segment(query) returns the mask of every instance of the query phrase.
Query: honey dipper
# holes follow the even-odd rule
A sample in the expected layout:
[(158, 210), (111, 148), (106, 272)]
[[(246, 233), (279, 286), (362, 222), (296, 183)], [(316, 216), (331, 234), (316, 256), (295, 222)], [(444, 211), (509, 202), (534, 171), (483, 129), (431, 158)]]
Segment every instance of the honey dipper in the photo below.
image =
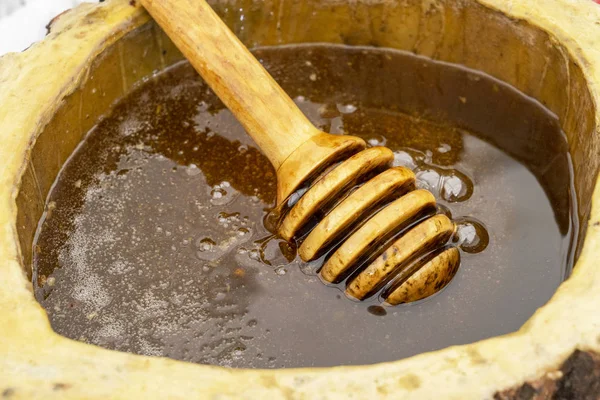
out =
[(405, 167), (391, 167), (393, 152), (385, 147), (367, 147), (363, 139), (347, 135), (333, 135), (320, 131), (307, 119), (291, 99), (204, 0), (140, 0), (144, 6), (222, 101), (236, 117), (273, 165), (277, 178), (277, 209), (281, 214), (276, 228), (279, 235), (289, 241), (302, 235), (299, 253), (303, 261), (311, 261), (328, 253), (319, 274), (323, 280), (330, 283), (346, 282), (346, 295), (361, 300), (379, 293), (386, 302), (393, 305), (423, 299), (442, 289), (454, 277), (460, 262), (460, 254), (457, 248), (449, 243), (455, 231), (455, 224), (445, 215), (436, 213), (435, 197), (428, 191), (415, 188), (415, 174)]

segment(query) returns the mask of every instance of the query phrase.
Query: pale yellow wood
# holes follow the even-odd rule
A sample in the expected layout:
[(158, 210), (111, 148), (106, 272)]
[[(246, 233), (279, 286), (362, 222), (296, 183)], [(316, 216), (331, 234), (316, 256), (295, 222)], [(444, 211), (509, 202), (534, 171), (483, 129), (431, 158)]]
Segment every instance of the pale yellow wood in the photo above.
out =
[(434, 209), (436, 203), (433, 195), (428, 191), (420, 189), (408, 193), (388, 205), (371, 218), (348, 238), (344, 242), (325, 263), (320, 272), (321, 277), (326, 281), (333, 283), (338, 281), (352, 266), (374, 246), (379, 244), (378, 240), (386, 236), (399, 227), (430, 209)]
[(403, 167), (396, 167), (387, 170), (368, 181), (339, 204), (325, 217), (319, 223), (309, 234), (299, 248), (299, 254), (304, 261), (309, 261), (315, 258), (322, 249), (337, 238), (356, 220), (365, 217), (365, 213), (376, 204), (381, 204), (386, 201), (405, 193), (414, 187), (415, 177), (412, 171)]
[(396, 241), (372, 263), (352, 280), (347, 287), (346, 292), (349, 296), (362, 300), (385, 284), (386, 280), (391, 277), (404, 267), (406, 262), (416, 256), (422, 255), (427, 250), (444, 242), (448, 240), (454, 231), (454, 225), (450, 219), (444, 215), (438, 214), (426, 220), (410, 230)]
[(386, 297), (386, 302), (391, 305), (395, 305), (417, 301), (428, 297), (442, 290), (452, 279), (458, 270), (460, 263), (460, 251), (455, 247), (451, 247), (438, 254), (422, 266), (402, 283), (394, 289)]
[(332, 135), (325, 133), (321, 133), (308, 140), (289, 156), (277, 171), (277, 204), (281, 205), (301, 184), (317, 174), (327, 167), (348, 157), (362, 150), (366, 147), (366, 143), (361, 139), (353, 136), (343, 135)]
[(393, 159), (392, 151), (383, 147), (374, 147), (363, 151), (349, 158), (319, 180), (306, 192), (287, 214), (279, 229), (280, 236), (287, 240), (291, 240), (299, 229), (319, 210), (334, 199), (343, 189), (356, 184), (369, 173), (389, 165)]

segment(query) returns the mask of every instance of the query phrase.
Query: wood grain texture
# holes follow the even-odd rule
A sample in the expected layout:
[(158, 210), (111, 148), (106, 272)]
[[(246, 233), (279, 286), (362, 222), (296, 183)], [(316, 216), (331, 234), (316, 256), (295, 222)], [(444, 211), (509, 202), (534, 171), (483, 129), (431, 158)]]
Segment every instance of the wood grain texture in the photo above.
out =
[(360, 179), (377, 170), (390, 165), (393, 159), (392, 151), (383, 147), (374, 147), (363, 151), (349, 158), (315, 183), (300, 199), (287, 214), (279, 229), (280, 236), (287, 240), (291, 240), (299, 229), (319, 210), (323, 211), (343, 189), (357, 184)]
[(304, 240), (298, 251), (301, 258), (305, 261), (313, 260), (320, 255), (321, 251), (338, 238), (349, 228), (358, 221), (368, 217), (368, 213), (376, 207), (395, 197), (402, 195), (414, 188), (415, 176), (411, 170), (403, 167), (394, 167), (383, 172), (370, 180), (349, 195), (323, 218)]
[(320, 272), (321, 277), (326, 281), (336, 284), (344, 274), (362, 257), (375, 246), (380, 245), (388, 235), (404, 225), (412, 221), (416, 217), (425, 214), (429, 211), (435, 210), (435, 199), (431, 192), (422, 189), (418, 189), (407, 194), (392, 202), (380, 211), (352, 234), (334, 253), (325, 263)]
[(407, 262), (422, 255), (436, 246), (447, 241), (454, 231), (454, 223), (444, 215), (438, 214), (426, 220), (410, 230), (396, 241), (372, 263), (348, 283), (346, 291), (347, 295), (362, 300), (379, 288), (395, 275), (403, 272)]
[(423, 265), (390, 293), (386, 298), (386, 302), (391, 305), (395, 305), (412, 302), (424, 299), (442, 290), (452, 279), (458, 270), (460, 263), (460, 251), (455, 247), (451, 247), (438, 254)]

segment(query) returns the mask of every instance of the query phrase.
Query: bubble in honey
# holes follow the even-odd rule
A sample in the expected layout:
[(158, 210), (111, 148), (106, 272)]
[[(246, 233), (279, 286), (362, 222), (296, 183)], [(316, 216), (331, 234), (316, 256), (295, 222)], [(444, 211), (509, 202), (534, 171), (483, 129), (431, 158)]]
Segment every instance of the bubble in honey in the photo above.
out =
[(282, 266), (277, 268), (276, 267), (275, 272), (276, 274), (281, 276), (286, 274), (287, 273), (287, 269), (284, 267)]
[(235, 357), (240, 357), (245, 349), (246, 351), (246, 346), (239, 346), (235, 348), (234, 349), (232, 353)]
[(416, 171), (417, 187), (432, 192), (434, 196), (439, 197), (448, 202), (462, 202), (468, 200), (471, 196), (473, 192), (473, 183), (466, 175), (456, 170), (446, 170), (440, 169), (428, 168)]
[(196, 242), (196, 247), (197, 249), (196, 254), (198, 258), (205, 260), (211, 260), (215, 258), (215, 255), (210, 253), (213, 253), (216, 245), (216, 242), (210, 238), (202, 238)]
[(203, 238), (198, 241), (197, 244), (198, 251), (203, 252), (207, 251), (211, 251), (216, 244), (217, 243), (210, 238)]
[(437, 148), (437, 150), (438, 152), (443, 154), (449, 152), (452, 148), (449, 144), (443, 143)]
[(448, 175), (444, 176), (440, 194), (441, 198), (449, 202), (460, 202), (468, 200), (471, 196), (473, 192), (473, 183), (467, 176), (457, 171), (453, 171)]
[(250, 230), (248, 228), (240, 227), (242, 228), (238, 228), (237, 231), (238, 236), (244, 236), (250, 233)]
[(444, 154), (452, 150), (452, 146), (446, 143), (442, 143), (437, 149), (438, 153)]
[(352, 104), (337, 104), (337, 109), (340, 113), (345, 114), (349, 114), (354, 113), (357, 109), (358, 108), (354, 105)]
[(456, 220), (456, 231), (454, 239), (459, 248), (468, 253), (478, 253), (484, 250), (489, 245), (489, 234), (483, 223), (474, 218), (470, 217), (468, 218), (463, 218)]
[(260, 250), (258, 249), (253, 249), (248, 252), (248, 254), (249, 258), (255, 261), (261, 261), (261, 257)]
[(392, 164), (394, 167), (398, 166), (402, 166), (410, 169), (413, 170), (417, 167), (417, 165), (414, 159), (408, 152), (400, 150), (394, 152), (394, 159)]
[(384, 136), (380, 135), (375, 135), (367, 139), (367, 143), (371, 146), (375, 147), (376, 146), (385, 146), (387, 142), (387, 140)]
[(427, 169), (416, 172), (416, 184), (418, 188), (428, 190), (437, 196), (439, 192), (441, 177), (437, 171), (433, 169)]
[(240, 213), (236, 212), (232, 213), (220, 212), (217, 216), (217, 222), (224, 227), (227, 228), (231, 226), (236, 225), (236, 223), (240, 222)]
[(211, 188), (210, 195), (211, 196), (210, 200), (211, 204), (218, 205), (226, 205), (230, 203), (238, 197), (239, 193), (233, 188), (232, 188), (230, 182), (224, 181), (219, 184), (215, 185)]
[(256, 319), (252, 319), (248, 321), (247, 326), (252, 327), (256, 326), (258, 325), (258, 321)]
[(219, 199), (226, 195), (227, 193), (224, 189), (218, 188), (214, 188), (210, 193), (213, 199)]
[(198, 166), (194, 164), (190, 164), (186, 169), (185, 171), (188, 176), (195, 176), (201, 174), (202, 171), (198, 168)]

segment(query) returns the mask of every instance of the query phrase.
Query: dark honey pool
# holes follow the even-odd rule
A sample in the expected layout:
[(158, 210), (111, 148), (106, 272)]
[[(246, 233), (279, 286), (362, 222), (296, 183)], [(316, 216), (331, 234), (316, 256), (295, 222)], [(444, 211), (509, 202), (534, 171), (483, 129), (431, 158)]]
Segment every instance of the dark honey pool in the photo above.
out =
[(235, 120), (187, 63), (178, 64), (141, 84), (92, 129), (60, 173), (48, 199), (34, 247), (34, 280), (36, 296), (47, 311), (54, 330), (65, 336), (112, 349), (224, 366), (261, 368), (366, 364), (391, 360), (515, 331), (546, 302), (570, 271), (577, 224), (567, 143), (555, 116), (538, 103), (485, 74), (391, 50), (336, 46), (305, 45), (258, 49), (255, 54), (313, 122), (327, 132), (362, 136), (371, 145), (385, 145), (395, 152), (395, 165), (405, 165), (416, 171), (420, 187), (430, 188), (455, 219), (469, 217), (482, 222), (489, 234), (489, 247), (479, 254), (463, 253), (460, 270), (449, 286), (438, 295), (413, 305), (381, 308), (375, 300), (361, 303), (348, 300), (339, 289), (323, 285), (315, 273), (315, 264), (301, 264), (293, 247), (270, 235), (261, 222), (274, 203), (276, 182), (272, 167)]

